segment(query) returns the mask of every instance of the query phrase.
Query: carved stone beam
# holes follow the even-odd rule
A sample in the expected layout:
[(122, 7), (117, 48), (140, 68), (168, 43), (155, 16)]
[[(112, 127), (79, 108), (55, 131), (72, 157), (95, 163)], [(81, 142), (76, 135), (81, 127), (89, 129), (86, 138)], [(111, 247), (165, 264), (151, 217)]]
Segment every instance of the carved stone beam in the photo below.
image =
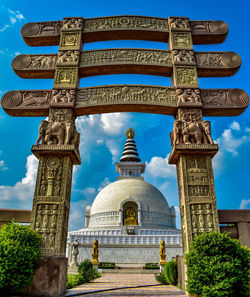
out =
[(197, 95), (197, 89), (177, 89), (177, 95), (174, 88), (139, 85), (112, 85), (106, 86), (83, 88), (77, 90), (75, 105), (70, 100), (72, 90), (41, 90), (10, 91), (3, 95), (1, 102), (2, 107), (6, 113), (12, 116), (48, 116), (50, 106), (69, 107), (74, 107), (75, 115), (80, 116), (90, 114), (109, 112), (131, 111), (136, 112), (145, 112), (158, 114), (175, 115), (177, 111), (177, 107), (202, 107), (204, 116), (237, 116), (244, 112), (249, 103), (249, 98), (246, 92), (240, 89), (202, 89)]
[[(166, 76), (172, 76), (172, 65), (195, 65), (195, 58), (197, 62), (197, 72), (199, 77), (228, 76), (235, 74), (238, 70), (241, 64), (241, 60), (239, 55), (233, 52), (198, 52), (194, 53), (188, 50), (175, 50), (171, 58), (171, 51), (161, 50), (157, 50), (131, 49), (125, 48), (123, 49), (109, 49), (85, 51), (81, 52), (79, 71), (79, 77), (85, 77), (99, 75), (128, 73), (137, 74), (144, 74)], [(54, 54), (38, 55), (20, 55), (14, 58), (12, 62), (12, 67), (16, 74), (23, 78), (53, 78), (56, 66), (76, 66), (79, 62), (79, 51), (59, 51), (59, 55)]]
[[(156, 41), (161, 42), (167, 42), (169, 33), (168, 18), (161, 18), (138, 16), (113, 16), (111, 17), (90, 18), (84, 19), (83, 39), (85, 43), (99, 41), (128, 39)], [(27, 23), (22, 28), (21, 33), (25, 42), (31, 46), (44, 46), (59, 45), (60, 34), (63, 23), (62, 21), (53, 21), (51, 22), (41, 22)], [(211, 44), (220, 43), (224, 41), (228, 33), (228, 27), (226, 23), (222, 21), (190, 21), (194, 44)]]

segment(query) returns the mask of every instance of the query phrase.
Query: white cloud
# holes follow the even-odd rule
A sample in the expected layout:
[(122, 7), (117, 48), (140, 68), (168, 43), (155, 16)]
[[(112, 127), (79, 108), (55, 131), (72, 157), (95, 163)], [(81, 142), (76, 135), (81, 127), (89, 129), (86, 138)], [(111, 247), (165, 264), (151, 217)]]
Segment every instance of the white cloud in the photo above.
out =
[(243, 199), (242, 201), (241, 199), (240, 208), (241, 209), (247, 209), (247, 207), (248, 205), (250, 209), (250, 199), (247, 200)]
[(109, 114), (102, 114), (100, 119), (101, 121), (104, 132), (105, 132), (110, 135), (120, 135), (123, 131), (124, 126), (124, 122), (127, 122), (128, 114), (126, 113), (113, 113)]
[(99, 192), (105, 187), (109, 184), (110, 184), (110, 181), (108, 177), (106, 177), (101, 183), (98, 189), (98, 193)]
[(109, 150), (112, 156), (113, 161), (116, 161), (119, 156), (121, 148), (119, 141), (121, 133), (129, 126), (130, 113), (111, 113), (109, 114), (93, 115), (81, 117), (77, 118), (76, 125), (77, 125), (77, 129), (81, 135), (80, 151), (82, 156), (86, 159), (90, 159), (89, 158), (91, 151), (96, 144), (100, 145), (105, 144)]
[(5, 12), (6, 15), (8, 15), (8, 21), (10, 23), (4, 24), (2, 28), (0, 28), (0, 32), (2, 32), (4, 31), (11, 26), (16, 24), (17, 21), (23, 21), (25, 19), (22, 13), (21, 14), (19, 10), (12, 10), (8, 8), (6, 8), (2, 6), (2, 8)]
[(245, 135), (238, 137), (236, 136), (238, 135), (233, 134), (233, 129), (225, 129), (222, 135), (220, 140), (217, 142), (221, 144), (226, 151), (230, 152), (234, 156), (238, 155), (238, 148), (245, 142), (247, 137)]
[(0, 27), (0, 32), (2, 32), (6, 30), (6, 29), (10, 27), (10, 25), (9, 24), (5, 24), (1, 29)]
[(174, 165), (170, 165), (168, 164), (168, 160), (169, 154), (164, 158), (156, 156), (152, 157), (152, 158), (149, 163), (146, 163), (146, 167), (145, 174), (150, 175), (153, 177), (159, 177), (163, 178), (176, 177), (176, 170)]
[(32, 201), (34, 192), (34, 188), (36, 179), (36, 175), (38, 162), (34, 155), (31, 155), (27, 157), (26, 168), (26, 174), (24, 178), (13, 186), (9, 186), (3, 185), (0, 186), (0, 195), (1, 199), (0, 203), (1, 207), (5, 207), (9, 205), (10, 203), (14, 204), (16, 208), (31, 208), (32, 206)]
[[(2, 171), (6, 171), (8, 169), (5, 165), (4, 160), (0, 160), (0, 168)], [(1, 151), (0, 153), (1, 155)]]
[(18, 19), (20, 21), (25, 19), (23, 15), (24, 14), (19, 13), (21, 12), (17, 10), (15, 11), (14, 11), (8, 8), (9, 16), (11, 24), (15, 24)]
[(234, 130), (240, 131), (240, 124), (238, 122), (234, 121), (230, 126), (231, 129)]
[(220, 137), (215, 140), (215, 141), (219, 146), (219, 151), (212, 160), (215, 176), (222, 171), (225, 166), (227, 162), (227, 158), (232, 156), (235, 157), (239, 155), (239, 149), (244, 145), (250, 141), (250, 137), (246, 134), (248, 128), (243, 126), (242, 128), (238, 122), (234, 121), (222, 132), (222, 133)]

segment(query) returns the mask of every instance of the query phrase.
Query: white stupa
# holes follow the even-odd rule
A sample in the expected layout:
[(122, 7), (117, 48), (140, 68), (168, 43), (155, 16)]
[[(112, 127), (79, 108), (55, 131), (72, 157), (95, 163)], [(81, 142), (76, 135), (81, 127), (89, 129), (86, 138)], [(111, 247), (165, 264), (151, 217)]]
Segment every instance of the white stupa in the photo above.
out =
[(170, 207), (162, 193), (154, 186), (144, 181), (144, 179), (141, 175), (145, 169), (145, 163), (142, 163), (138, 155), (134, 139), (135, 133), (131, 128), (126, 131), (127, 138), (122, 156), (119, 163), (116, 163), (116, 170), (119, 175), (116, 182), (111, 183), (99, 192), (92, 205), (86, 208), (85, 219), (85, 228), (75, 231), (69, 232), (68, 247), (69, 261), (71, 253), (71, 245), (76, 239), (79, 243), (79, 252), (78, 261), (80, 262), (86, 258), (91, 259), (91, 247), (94, 239), (99, 240), (99, 261), (103, 262), (128, 263), (157, 263), (159, 260), (159, 246), (160, 240), (165, 240), (167, 259), (171, 259), (173, 256), (182, 255), (181, 235), (181, 231), (176, 228), (176, 216), (174, 206)]

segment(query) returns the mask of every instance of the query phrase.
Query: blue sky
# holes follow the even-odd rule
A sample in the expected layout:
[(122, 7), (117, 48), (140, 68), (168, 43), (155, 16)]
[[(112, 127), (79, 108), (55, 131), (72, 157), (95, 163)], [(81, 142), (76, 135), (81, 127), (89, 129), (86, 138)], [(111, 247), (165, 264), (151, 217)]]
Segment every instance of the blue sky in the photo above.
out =
[[(9, 90), (28, 89), (52, 89), (52, 80), (27, 80), (19, 78), (11, 69), (11, 62), (16, 55), (28, 53), (57, 53), (59, 47), (29, 47), (23, 41), (20, 32), (21, 27), (27, 22), (61, 20), (65, 17), (74, 16), (93, 17), (119, 15), (140, 15), (161, 17), (176, 16), (186, 16), (193, 20), (224, 20), (229, 26), (229, 33), (225, 43), (217, 45), (202, 45), (193, 47), (195, 51), (235, 51), (241, 56), (242, 66), (235, 76), (224, 78), (205, 78), (199, 79), (200, 88), (240, 88), (250, 94), (249, 78), (250, 74), (250, 49), (249, 32), (250, 0), (228, 1), (224, 0), (197, 1), (141, 0), (113, 1), (87, 0), (75, 1), (32, 1), (2, 0), (0, 6), (0, 97)], [(81, 132), (81, 150), (82, 164), (74, 169), (69, 230), (74, 230), (84, 226), (84, 208), (91, 203), (99, 190), (109, 183), (116, 180), (115, 163), (120, 158), (125, 140), (125, 130), (131, 126), (137, 134), (135, 138), (141, 159), (147, 163), (145, 179), (160, 189), (170, 205), (178, 206), (178, 199), (175, 167), (167, 165), (167, 156), (171, 150), (169, 136), (173, 123), (173, 118), (168, 116), (137, 113), (114, 113), (80, 117), (77, 122), (78, 128)], [(250, 175), (249, 171), (250, 157), (250, 108), (239, 117), (210, 117), (213, 139), (219, 143), (220, 150), (213, 161), (218, 209), (227, 209), (250, 208)], [(31, 209), (38, 160), (31, 154), (31, 146), (35, 143), (41, 118), (16, 118), (8, 116), (0, 109), (0, 208), (14, 208)], [(107, 75), (81, 79), (81, 87), (88, 86), (128, 83), (170, 86), (170, 79), (164, 77), (136, 75)], [(112, 41), (86, 44), (83, 49), (92, 49), (118, 47), (125, 47), (167, 49), (167, 43), (135, 41)]]

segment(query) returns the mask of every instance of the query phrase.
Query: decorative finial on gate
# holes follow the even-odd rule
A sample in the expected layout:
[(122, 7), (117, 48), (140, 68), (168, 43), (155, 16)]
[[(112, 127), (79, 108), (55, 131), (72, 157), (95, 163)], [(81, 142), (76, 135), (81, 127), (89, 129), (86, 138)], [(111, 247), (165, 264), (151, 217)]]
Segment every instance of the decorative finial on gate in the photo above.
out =
[(126, 132), (126, 137), (129, 139), (133, 139), (135, 135), (135, 131), (131, 128), (129, 128)]

